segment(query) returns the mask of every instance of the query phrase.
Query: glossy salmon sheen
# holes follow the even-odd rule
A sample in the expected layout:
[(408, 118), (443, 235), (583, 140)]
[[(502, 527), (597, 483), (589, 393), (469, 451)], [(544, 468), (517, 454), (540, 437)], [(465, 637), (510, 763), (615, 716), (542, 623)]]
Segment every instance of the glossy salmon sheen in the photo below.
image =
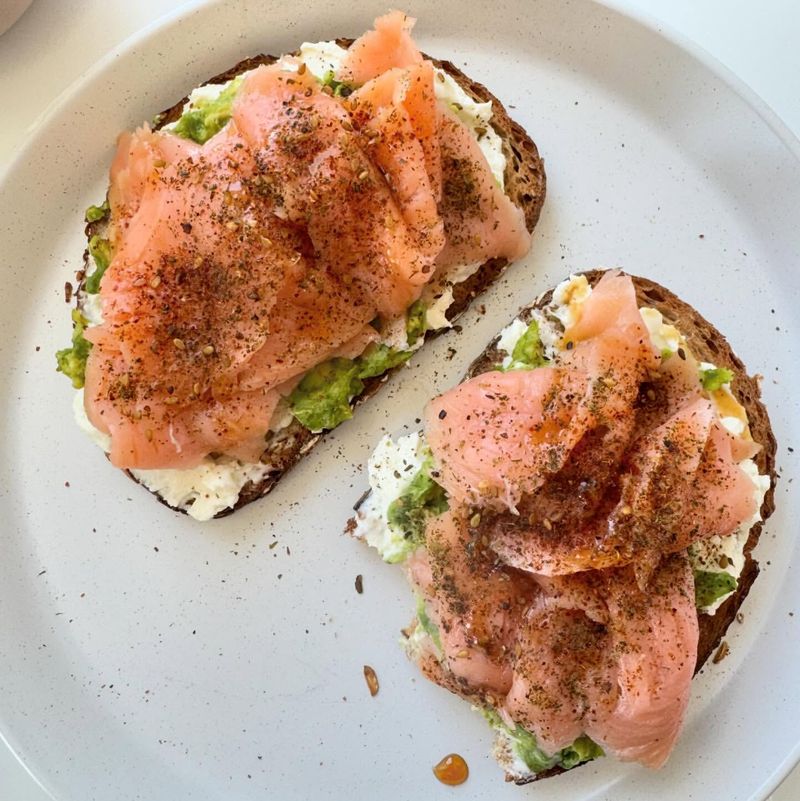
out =
[[(115, 253), (100, 285), (104, 322), (86, 330), (93, 347), (87, 364), (85, 405), (93, 426), (111, 436), (111, 461), (124, 468), (189, 468), (210, 454), (227, 454), (254, 462), (262, 453), (274, 408), (308, 369), (336, 355), (356, 356), (377, 337), (372, 322), (402, 316), (441, 265), (452, 223), (444, 187), (443, 149), (453, 134), (443, 134), (433, 88), (433, 66), (420, 55), (410, 35), (413, 19), (392, 11), (350, 48), (341, 76), (361, 86), (347, 99), (331, 96), (296, 59), (258, 68), (246, 76), (234, 102), (231, 122), (203, 145), (146, 126), (121, 136), (110, 173), (110, 235)], [(485, 229), (487, 204), (497, 204), (497, 233), (475, 235), (473, 248), (459, 251), (467, 263), (526, 251), (531, 239), (523, 224), (512, 244), (501, 216), (511, 212), (496, 201), (490, 169), (476, 145), (464, 145), (463, 159), (483, 182), (472, 207), (463, 209), (463, 226)], [(464, 127), (463, 142), (475, 142), (475, 136)]]

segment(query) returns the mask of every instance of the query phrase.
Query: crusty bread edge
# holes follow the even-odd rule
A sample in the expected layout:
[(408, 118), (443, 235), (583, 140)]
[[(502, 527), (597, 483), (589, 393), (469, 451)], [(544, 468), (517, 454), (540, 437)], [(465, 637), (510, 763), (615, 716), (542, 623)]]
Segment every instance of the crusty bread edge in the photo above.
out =
[[(546, 194), (546, 179), (543, 162), (535, 144), (522, 127), (511, 119), (501, 102), (483, 85), (471, 79), (450, 62), (425, 57), (449, 74), (467, 93), (480, 102), (491, 102), (493, 106), (492, 125), (501, 137), (507, 159), (505, 178), (506, 192), (523, 209), (528, 230), (532, 232), (539, 218)], [(270, 470), (259, 482), (248, 482), (242, 489), (235, 505), (217, 514), (217, 518), (226, 516), (269, 493), (283, 476), (309, 452), (313, 449), (326, 433), (314, 434), (294, 419), (288, 427), (268, 438), (261, 462), (270, 465)], [(502, 275), (508, 265), (506, 259), (491, 259), (483, 264), (471, 277), (453, 287), (453, 302), (447, 312), (448, 320), (453, 321), (465, 311), (475, 297), (483, 292)], [(243, 60), (227, 70), (207, 80), (203, 85), (225, 83), (243, 72), (276, 62), (278, 57), (260, 54)], [(376, 394), (392, 373), (404, 368), (403, 364), (378, 377), (365, 381), (365, 388), (350, 404), (354, 408)], [(177, 120), (188, 100), (188, 95), (156, 116), (153, 121), (154, 128), (158, 129)], [(107, 225), (106, 218), (86, 225), (87, 240), (96, 234), (102, 235)], [(87, 249), (84, 253), (84, 269), (79, 275), (78, 304), (84, 287), (84, 276), (89, 272), (90, 256)], [(339, 38), (336, 42), (347, 49), (354, 40)], [(426, 340), (441, 334), (440, 330), (425, 333)], [(169, 507), (160, 495), (152, 492), (160, 501)], [(127, 476), (140, 483), (131, 473), (126, 470)]]

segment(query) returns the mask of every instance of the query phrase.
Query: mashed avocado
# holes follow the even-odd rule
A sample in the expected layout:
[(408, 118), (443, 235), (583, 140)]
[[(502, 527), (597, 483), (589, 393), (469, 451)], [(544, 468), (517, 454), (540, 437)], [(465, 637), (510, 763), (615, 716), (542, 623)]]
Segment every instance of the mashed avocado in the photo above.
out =
[(350, 400), (364, 389), (363, 379), (377, 376), (406, 361), (411, 356), (410, 352), (401, 351), (382, 345), (369, 347), (358, 359), (335, 358), (314, 367), (304, 377), (289, 397), (289, 404), (294, 418), (314, 433), (334, 428), (352, 415)]
[(417, 617), (420, 628), (431, 638), (439, 652), (441, 653), (442, 647), (441, 640), (438, 627), (433, 623), (428, 615), (424, 599), (418, 595), (417, 598)]
[(585, 735), (580, 736), (573, 744), (550, 756), (539, 748), (535, 735), (518, 725), (513, 730), (509, 728), (494, 709), (485, 708), (480, 711), (498, 734), (498, 738), (502, 745), (507, 746), (518, 759), (522, 761), (531, 773), (537, 774), (557, 766), (568, 770), (582, 763), (604, 755), (603, 749)]
[(517, 365), (532, 368), (543, 366), (547, 361), (544, 355), (543, 345), (540, 337), (539, 326), (537, 320), (532, 320), (525, 332), (516, 344), (512, 353), (512, 367)]
[(339, 97), (347, 97), (355, 90), (349, 85), (335, 79), (333, 70), (329, 70), (322, 78), (321, 82), (323, 86), (330, 87), (334, 96)]
[(107, 199), (99, 206), (93, 205), (87, 208), (85, 215), (85, 219), (87, 223), (95, 222), (105, 218), (108, 214), (110, 210)]
[(712, 368), (700, 370), (700, 379), (704, 389), (710, 392), (718, 390), (725, 384), (729, 383), (733, 379), (733, 375), (731, 371), (725, 368)]
[(696, 608), (703, 609), (711, 606), (718, 600), (734, 591), (737, 586), (737, 578), (725, 571), (716, 572), (714, 571), (694, 570)]
[(222, 129), (230, 119), (234, 100), (242, 82), (242, 76), (237, 76), (215, 99), (200, 98), (195, 101), (192, 108), (184, 113), (177, 122), (172, 131), (179, 136), (193, 140), (199, 144), (203, 144)]
[(92, 346), (90, 342), (84, 338), (83, 334), (88, 322), (76, 308), (72, 313), (73, 324), (72, 343), (71, 347), (60, 350), (56, 352), (57, 370), (63, 373), (71, 379), (74, 388), (79, 389), (84, 386), (85, 380), (86, 361)]
[(406, 336), (408, 345), (412, 347), (423, 334), (428, 330), (427, 323), (427, 308), (424, 302), (417, 300), (408, 309), (406, 321)]
[(387, 520), (389, 527), (401, 533), (408, 547), (402, 555), (402, 559), (423, 541), (425, 524), (428, 517), (441, 514), (448, 509), (447, 497), (444, 489), (431, 478), (432, 460), (428, 457), (403, 493), (389, 505), (387, 512)]
[(516, 342), (511, 353), (511, 357), (509, 362), (504, 361), (503, 365), (498, 365), (497, 369), (506, 370), (533, 369), (547, 364), (548, 360), (544, 354), (544, 347), (541, 339), (538, 321), (534, 319), (528, 325), (526, 329)]
[(111, 261), (112, 255), (112, 250), (110, 241), (97, 235), (93, 235), (89, 241), (88, 248), (90, 254), (95, 262), (96, 268), (92, 274), (87, 277), (85, 283), (85, 291), (91, 294), (98, 294), (100, 287), (100, 282), (105, 272)]

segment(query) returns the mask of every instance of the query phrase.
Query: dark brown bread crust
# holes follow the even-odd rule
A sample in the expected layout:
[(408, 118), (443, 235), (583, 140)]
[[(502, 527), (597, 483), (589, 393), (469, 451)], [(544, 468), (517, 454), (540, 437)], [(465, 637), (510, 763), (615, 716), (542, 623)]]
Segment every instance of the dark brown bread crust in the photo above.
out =
[[(700, 670), (718, 646), (729, 626), (733, 622), (759, 571), (758, 565), (752, 554), (765, 522), (774, 510), (774, 495), (777, 476), (775, 468), (776, 442), (766, 409), (761, 401), (758, 379), (748, 375), (745, 365), (736, 355), (725, 337), (698, 312), (667, 289), (646, 278), (632, 276), (639, 305), (654, 307), (684, 334), (692, 352), (697, 358), (731, 370), (734, 375), (732, 392), (747, 411), (753, 440), (763, 446), (755, 458), (760, 473), (770, 476), (771, 483), (760, 510), (762, 521), (752, 526), (745, 549), (746, 561), (736, 590), (718, 609), (714, 615), (700, 614), (698, 654), (695, 672)], [(464, 380), (493, 369), (505, 356), (497, 348), (498, 336), (470, 366)], [(519, 316), (527, 322), (533, 310), (543, 308), (551, 302), (553, 290), (548, 290), (532, 305), (521, 310)], [(605, 274), (601, 269), (584, 273), (592, 286)], [(532, 779), (517, 782), (523, 784), (563, 772), (562, 768), (555, 768)], [(461, 688), (446, 681), (445, 686), (458, 694)], [(422, 666), (425, 673), (436, 671), (436, 664)], [(440, 671), (434, 680), (443, 678)]]
[[(505, 193), (523, 209), (528, 230), (533, 231), (540, 215), (546, 192), (546, 179), (543, 162), (534, 143), (521, 126), (512, 120), (499, 100), (485, 87), (469, 78), (450, 62), (430, 58), (432, 62), (453, 77), (466, 92), (480, 102), (493, 102), (492, 124), (503, 141), (506, 158)], [(288, 427), (268, 438), (261, 461), (271, 466), (271, 470), (261, 481), (244, 486), (234, 507), (219, 513), (216, 517), (223, 517), (270, 492), (284, 474), (317, 444), (324, 434), (314, 434), (294, 419)], [(490, 259), (469, 278), (453, 288), (453, 302), (447, 312), (448, 320), (453, 321), (465, 311), (476, 296), (486, 290), (504, 271), (509, 263), (504, 259)], [(205, 84), (225, 83), (243, 72), (276, 62), (278, 57), (261, 54), (244, 60), (209, 80)], [(351, 402), (354, 408), (373, 396), (392, 374), (403, 367), (397, 367), (382, 376), (366, 381), (364, 391)], [(158, 129), (179, 119), (188, 96), (153, 118), (154, 127)], [(103, 234), (107, 221), (101, 220), (86, 226), (87, 239), (96, 234)], [(340, 46), (348, 48), (354, 40), (341, 38), (336, 40)], [(431, 338), (442, 332), (427, 332), (425, 339)], [(89, 253), (84, 253), (84, 265), (88, 267)]]

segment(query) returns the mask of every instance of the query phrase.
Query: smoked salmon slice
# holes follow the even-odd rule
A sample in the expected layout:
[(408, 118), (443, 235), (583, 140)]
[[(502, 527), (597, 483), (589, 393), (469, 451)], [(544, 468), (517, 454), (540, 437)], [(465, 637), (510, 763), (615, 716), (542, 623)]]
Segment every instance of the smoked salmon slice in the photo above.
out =
[(468, 521), (463, 514), (447, 512), (431, 521), (426, 533), (426, 548), (419, 549), (408, 562), (409, 578), (428, 602), (426, 608), (440, 634), (444, 663), (453, 675), (467, 686), (502, 695), (508, 692), (512, 679), (512, 669), (505, 655), (513, 646), (525, 599), (531, 599), (537, 588), (526, 576), (515, 575), (494, 566), (486, 559), (470, 534)]
[[(696, 365), (692, 384), (682, 368), (669, 366), (668, 378), (677, 380), (667, 397), (658, 399), (653, 413), (639, 400), (640, 386), (656, 375), (661, 358), (653, 349), (637, 306), (630, 278), (607, 272), (584, 304), (579, 319), (564, 332), (563, 340), (570, 344), (552, 364), (532, 370), (484, 373), (458, 386), (428, 404), (425, 415), (426, 435), (444, 488), (459, 502), (482, 504), (492, 510), (483, 527), (493, 549), (507, 564), (539, 574), (557, 575), (622, 565), (685, 549), (697, 539), (729, 534), (755, 511), (750, 481), (737, 462), (753, 453), (752, 446), (722, 429), (711, 402), (700, 395)], [(676, 354), (670, 361), (684, 363)]]
[(536, 734), (537, 740), (547, 753), (556, 753), (585, 733), (618, 759), (636, 761), (654, 768), (662, 765), (670, 753), (682, 725), (697, 656), (698, 624), (695, 605), (693, 573), (684, 554), (666, 558), (654, 573), (646, 590), (641, 590), (631, 569), (583, 573), (548, 581), (536, 603), (528, 610), (513, 665), (514, 680), (502, 707), (512, 719)]
[(475, 693), (488, 700), (513, 727), (518, 725), (535, 734), (539, 747), (553, 755), (585, 733), (618, 758), (659, 768), (671, 751), (682, 724), (697, 655), (698, 629), (693, 577), (685, 552), (660, 559), (643, 590), (632, 567), (588, 571), (550, 578), (513, 569), (485, 545), (463, 509), (446, 512), (428, 522), (425, 546), (414, 553), (407, 565), (410, 580), (425, 601), (426, 613), (438, 630), (439, 655), (424, 657), (424, 666), (434, 680), (474, 699)]
[[(111, 169), (109, 237), (113, 256), (100, 284), (103, 322), (85, 329), (92, 346), (86, 368), (84, 401), (89, 421), (111, 439), (110, 461), (122, 468), (190, 468), (211, 454), (258, 460), (277, 404), (310, 368), (345, 352), (353, 359), (377, 338), (383, 324), (403, 317), (439, 268), (459, 258), (468, 264), (523, 255), (531, 242), (522, 214), (496, 184), (474, 133), (444, 110), (434, 91), (434, 65), (420, 54), (410, 35), (414, 19), (392, 11), (351, 46), (337, 77), (352, 84), (346, 98), (335, 95), (294, 56), (250, 71), (240, 79), (227, 124), (202, 144), (146, 126), (120, 136)], [(456, 222), (446, 189), (457, 156), (473, 176), (476, 202)]]
[(351, 45), (340, 71), (340, 78), (346, 82), (362, 84), (393, 68), (404, 68), (422, 62), (423, 58), (411, 36), (411, 31), (417, 19), (395, 10), (375, 19), (374, 30), (366, 32)]

